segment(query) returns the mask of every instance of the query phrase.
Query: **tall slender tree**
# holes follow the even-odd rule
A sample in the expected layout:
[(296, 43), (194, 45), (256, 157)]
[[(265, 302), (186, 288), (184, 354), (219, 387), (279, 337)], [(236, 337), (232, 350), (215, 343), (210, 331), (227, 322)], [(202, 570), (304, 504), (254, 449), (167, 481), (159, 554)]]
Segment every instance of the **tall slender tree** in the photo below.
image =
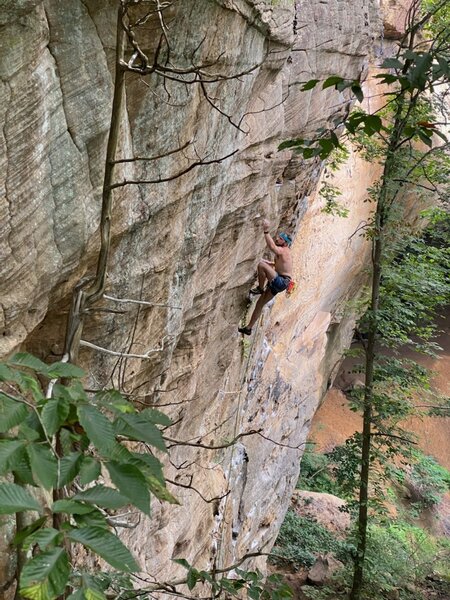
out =
[[(447, 1), (425, 1), (415, 0), (408, 14), (406, 32), (399, 44), (396, 56), (386, 59), (381, 66), (383, 71), (375, 76), (384, 87), (383, 93), (387, 100), (383, 108), (372, 114), (359, 110), (353, 111), (343, 122), (335, 123), (336, 128), (344, 124), (347, 138), (358, 140), (362, 135), (377, 138), (381, 149), (382, 176), (371, 191), (370, 198), (375, 204), (372, 220), (365, 232), (372, 243), (370, 289), (370, 298), (365, 317), (365, 380), (362, 405), (363, 419), (361, 446), (359, 492), (357, 527), (357, 548), (354, 563), (354, 572), (350, 600), (361, 599), (367, 540), (370, 472), (371, 468), (374, 413), (376, 398), (374, 379), (380, 335), (380, 292), (384, 269), (395, 252), (392, 242), (399, 219), (405, 219), (405, 190), (439, 194), (440, 186), (428, 166), (434, 155), (440, 155), (440, 160), (448, 165), (449, 142), (440, 128), (447, 123), (448, 113), (447, 97), (450, 75), (450, 15)], [(286, 141), (279, 148), (294, 148), (307, 159), (318, 157), (326, 159), (333, 150), (341, 146), (342, 141), (334, 130), (330, 129), (314, 139)], [(364, 95), (360, 82), (345, 79), (337, 75), (322, 82), (322, 88), (333, 87), (338, 90), (351, 89), (358, 101), (363, 102)], [(320, 81), (312, 80), (304, 83), (303, 90), (313, 89)]]

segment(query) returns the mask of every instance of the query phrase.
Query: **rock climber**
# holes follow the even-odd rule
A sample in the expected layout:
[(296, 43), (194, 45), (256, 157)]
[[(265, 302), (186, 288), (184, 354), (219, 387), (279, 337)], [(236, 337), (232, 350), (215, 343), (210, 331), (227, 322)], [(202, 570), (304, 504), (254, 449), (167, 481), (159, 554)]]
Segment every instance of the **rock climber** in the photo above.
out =
[[(257, 321), (262, 311), (263, 306), (271, 300), (277, 294), (287, 289), (289, 284), (292, 279), (292, 257), (290, 248), (292, 241), (291, 237), (285, 233), (280, 233), (273, 239), (270, 235), (269, 230), (270, 224), (265, 218), (262, 223), (265, 240), (267, 246), (275, 255), (274, 262), (263, 259), (259, 262), (257, 269), (258, 279), (258, 286), (250, 290), (251, 294), (260, 295), (249, 322), (245, 327), (238, 328), (239, 332), (245, 335), (251, 335), (253, 327)], [(264, 290), (266, 280), (268, 285)]]

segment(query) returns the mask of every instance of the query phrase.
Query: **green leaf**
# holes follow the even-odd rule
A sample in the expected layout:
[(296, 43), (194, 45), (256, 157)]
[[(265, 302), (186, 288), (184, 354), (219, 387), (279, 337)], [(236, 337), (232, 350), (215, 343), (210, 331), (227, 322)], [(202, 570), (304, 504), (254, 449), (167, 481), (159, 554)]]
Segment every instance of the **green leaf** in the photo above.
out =
[(355, 84), (351, 86), (351, 90), (356, 97), (359, 102), (362, 103), (364, 99), (364, 94), (360, 85), (359, 84)]
[(52, 436), (57, 432), (60, 427), (66, 420), (69, 413), (70, 406), (66, 399), (49, 399), (43, 407), (41, 414), (42, 423), (48, 435)]
[(119, 443), (117, 443), (110, 452), (109, 457), (110, 459), (121, 463), (133, 463), (133, 455), (126, 447)]
[(429, 71), (433, 61), (433, 57), (431, 53), (427, 52), (423, 52), (421, 56), (419, 56), (415, 62), (415, 66), (409, 71), (408, 76), (409, 79), (413, 85), (420, 90), (424, 91), (428, 79)]
[(172, 561), (182, 566), (188, 570), (192, 569), (190, 564), (186, 559), (182, 558), (178, 559), (173, 559)]
[(443, 74), (447, 76), (448, 77), (450, 77), (450, 63), (446, 58), (442, 56), (438, 56), (437, 59), (440, 68)]
[(441, 131), (440, 131), (437, 129), (436, 129), (432, 132), (441, 138), (445, 143), (448, 143), (448, 139), (446, 135)]
[(414, 61), (416, 61), (421, 55), (409, 49), (406, 49), (403, 53), (403, 58)]
[(33, 375), (22, 374), (21, 380), (19, 386), (23, 394), (31, 393), (34, 399), (37, 403), (41, 403), (45, 398), (39, 383)]
[(308, 81), (300, 88), (302, 90), (300, 91), (305, 91), (313, 89), (319, 81), (318, 79), (312, 79)]
[(327, 158), (335, 148), (335, 146), (332, 140), (330, 139), (325, 138), (318, 140), (318, 142), (321, 150), (320, 151), (320, 157), (323, 159)]
[(431, 148), (432, 146), (432, 137), (426, 133), (422, 130), (418, 130), (417, 132), (419, 137), (421, 141), (429, 147)]
[(12, 382), (16, 383), (20, 382), (21, 374), (14, 369), (10, 369), (9, 367), (2, 363), (1, 365), (0, 363), (0, 381), (5, 382)]
[(296, 139), (292, 140), (287, 140), (278, 145), (278, 150), (281, 151), (287, 149), (295, 148), (303, 146), (305, 141), (302, 139)]
[(188, 572), (187, 577), (187, 585), (189, 590), (192, 590), (195, 586), (197, 582), (197, 572), (196, 570), (191, 568)]
[(99, 462), (90, 456), (83, 456), (80, 471), (80, 485), (86, 485), (95, 480), (100, 476), (101, 470), (101, 466)]
[(26, 405), (21, 402), (12, 399), (0, 392), (0, 433), (5, 433), (25, 420), (28, 415), (28, 409)]
[(35, 412), (29, 412), (26, 419), (20, 423), (19, 428), (19, 436), (31, 442), (42, 441), (43, 437), (43, 431), (41, 425), (37, 416)]
[[(89, 589), (93, 589), (98, 592), (102, 592), (108, 589), (115, 578), (115, 574), (111, 572), (109, 573), (102, 571), (97, 576), (84, 571), (81, 576), (82, 582), (82, 586), (84, 590)], [(121, 580), (124, 582), (131, 583), (129, 576), (121, 576)], [(126, 596), (129, 594), (125, 594)]]
[(321, 151), (320, 148), (305, 148), (302, 153), (305, 159), (308, 159), (318, 155)]
[(341, 77), (337, 76), (332, 76), (328, 78), (327, 78), (322, 85), (322, 89), (325, 89), (329, 87), (334, 86), (339, 83), (344, 81), (345, 80)]
[(12, 483), (0, 483), (0, 514), (10, 514), (27, 510), (33, 510), (41, 513), (41, 507), (36, 498), (29, 493), (29, 492), (19, 485)]
[(85, 598), (84, 591), (79, 589), (74, 592), (67, 597), (67, 600), (85, 600)]
[(374, 78), (377, 78), (381, 80), (380, 83), (391, 84), (397, 81), (398, 81), (398, 77), (395, 75), (387, 73), (380, 73), (382, 74), (375, 75)]
[(80, 381), (72, 380), (69, 385), (64, 385), (57, 383), (54, 385), (53, 390), (52, 397), (56, 399), (62, 399), (66, 400), (70, 403), (72, 402), (87, 401), (88, 399), (87, 395)]
[(84, 593), (86, 600), (106, 600), (106, 596), (100, 591), (96, 589), (90, 588), (84, 589)]
[(99, 509), (93, 507), (93, 511), (85, 514), (74, 514), (73, 518), (79, 528), (83, 527), (92, 526), (98, 527), (103, 529), (110, 530), (110, 525), (107, 523), (105, 515), (102, 514)]
[(10, 471), (14, 470), (15, 466), (18, 466), (23, 458), (25, 443), (19, 440), (0, 440), (0, 474), (4, 474)]
[(47, 376), (53, 379), (62, 378), (81, 378), (85, 376), (85, 372), (79, 367), (75, 365), (68, 363), (60, 362), (56, 362), (51, 364), (47, 366)]
[(124, 414), (117, 418), (114, 424), (115, 430), (117, 434), (124, 435), (136, 441), (144, 441), (148, 443), (162, 451), (167, 451), (160, 430), (143, 415), (139, 414)]
[(411, 89), (411, 83), (409, 79), (405, 77), (399, 77), (398, 80), (401, 86), (402, 91), (405, 91)]
[(28, 353), (17, 353), (8, 360), (8, 364), (16, 366), (20, 366), (25, 367), (44, 375), (47, 375), (47, 365), (39, 359)]
[(63, 594), (69, 578), (70, 568), (67, 555), (63, 548), (54, 548), (54, 549), (42, 552), (27, 562), (23, 568), (20, 579), (20, 593), (23, 597), (32, 600), (52, 600)]
[(106, 390), (99, 392), (95, 395), (95, 400), (108, 408), (112, 409), (119, 413), (135, 413), (136, 411), (133, 405), (124, 398), (118, 391), (112, 389), (110, 390)]
[(62, 536), (61, 532), (53, 528), (43, 528), (38, 531), (32, 535), (29, 539), (29, 544), (38, 544), (41, 550), (45, 550), (46, 547), (58, 541)]
[(30, 536), (38, 530), (45, 524), (48, 517), (44, 516), (39, 518), (33, 522), (29, 525), (18, 531), (13, 539), (13, 544), (16, 546), (20, 545)]
[(146, 453), (133, 453), (133, 458), (138, 462), (131, 462), (139, 467), (145, 466), (146, 474), (150, 474), (150, 475), (155, 477), (160, 483), (164, 484), (165, 482), (161, 462), (154, 456), (150, 454)]
[(151, 492), (156, 496), (159, 500), (168, 502), (172, 504), (180, 504), (177, 498), (172, 495), (168, 490), (165, 485), (160, 482), (159, 480), (154, 477), (147, 477), (146, 479)]
[(88, 503), (115, 510), (120, 508), (129, 503), (129, 499), (124, 495), (120, 494), (116, 489), (102, 485), (98, 485), (81, 492), (72, 497), (76, 500), (81, 500)]
[(206, 571), (203, 570), (199, 572), (199, 576), (200, 576), (202, 581), (205, 582), (213, 583), (213, 580), (210, 574)]
[(165, 426), (169, 426), (172, 424), (172, 420), (164, 413), (155, 409), (147, 408), (140, 412), (139, 414), (145, 417), (150, 422), (155, 424), (159, 424)]
[(110, 532), (99, 527), (88, 527), (90, 526), (70, 531), (68, 536), (72, 541), (80, 543), (101, 557), (113, 567), (121, 571), (130, 572), (134, 572), (139, 570), (138, 566), (130, 552), (118, 538)]
[(56, 513), (77, 514), (87, 514), (95, 510), (92, 506), (88, 506), (82, 503), (83, 502), (78, 502), (72, 499), (62, 499), (54, 502), (52, 506), (52, 512)]
[(22, 455), (19, 463), (14, 466), (13, 472), (17, 481), (17, 483), (24, 484), (35, 486), (37, 485), (33, 478), (30, 465), (29, 460), (28, 454), (24, 451)]
[(60, 430), (59, 435), (62, 452), (66, 454), (70, 453), (73, 447), (73, 443), (77, 441), (78, 443), (80, 436), (63, 427)]
[(57, 480), (58, 464), (55, 457), (48, 447), (36, 443), (28, 444), (27, 450), (30, 460), (31, 467), (34, 479), (40, 482), (45, 489), (51, 489), (56, 486)]
[(110, 460), (106, 465), (112, 481), (122, 494), (127, 497), (132, 504), (148, 515), (150, 514), (150, 496), (146, 480), (143, 474), (136, 466), (129, 464), (121, 464)]
[(341, 147), (340, 144), (339, 139), (333, 130), (329, 130), (328, 134), (329, 132), (330, 139), (336, 148)]
[(364, 122), (364, 130), (366, 134), (370, 136), (380, 131), (382, 127), (382, 122), (381, 118), (377, 115), (366, 115)]
[(90, 405), (80, 405), (78, 408), (78, 414), (80, 422), (90, 440), (101, 452), (107, 455), (111, 452), (116, 444), (115, 433), (111, 422), (96, 408)]
[(344, 80), (336, 84), (335, 89), (339, 91), (343, 91), (353, 86), (354, 84), (355, 83), (351, 80)]
[(60, 488), (70, 483), (77, 476), (81, 466), (82, 453), (78, 452), (73, 452), (68, 455), (63, 457), (60, 461), (59, 473), (58, 488)]
[(388, 69), (392, 68), (397, 70), (401, 70), (405, 64), (396, 58), (388, 58), (383, 61), (381, 68), (385, 68)]

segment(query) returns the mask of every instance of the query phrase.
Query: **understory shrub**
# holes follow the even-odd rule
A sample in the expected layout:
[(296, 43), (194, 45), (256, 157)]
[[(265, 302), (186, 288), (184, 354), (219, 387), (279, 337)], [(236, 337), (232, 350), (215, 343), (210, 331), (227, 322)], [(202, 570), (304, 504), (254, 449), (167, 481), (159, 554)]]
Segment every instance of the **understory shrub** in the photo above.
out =
[(358, 462), (353, 448), (349, 449), (347, 444), (336, 446), (331, 452), (325, 453), (319, 453), (314, 450), (314, 444), (308, 443), (303, 454), (301, 461), (299, 479), (296, 486), (298, 489), (331, 494), (348, 501), (353, 500), (354, 484), (355, 476), (349, 477), (349, 474), (358, 469)]
[[(425, 597), (422, 591), (426, 584), (426, 578), (436, 573), (444, 580), (449, 577), (450, 542), (434, 538), (422, 529), (403, 522), (397, 522), (389, 526), (373, 525), (369, 527), (365, 574), (362, 600), (387, 600), (395, 596), (401, 600), (420, 600)], [(325, 600), (340, 597), (346, 597), (346, 592), (350, 587), (353, 566), (351, 561), (347, 561), (345, 568), (336, 574), (329, 586), (318, 589), (305, 586), (302, 590), (310, 600)]]
[(270, 559), (274, 564), (291, 566), (295, 569), (302, 567), (311, 567), (316, 559), (316, 554), (332, 553), (340, 560), (348, 559), (349, 554), (347, 545), (338, 539), (324, 527), (311, 518), (298, 516), (294, 511), (288, 510), (273, 550), (274, 556)]
[(450, 472), (439, 464), (434, 458), (416, 451), (415, 455), (416, 461), (413, 465), (411, 471), (407, 480), (414, 494), (418, 499), (420, 505), (424, 508), (428, 508), (437, 504), (441, 501), (442, 497), (450, 488)]
[(299, 480), (296, 487), (299, 489), (318, 492), (323, 492), (336, 494), (335, 485), (330, 473), (331, 466), (330, 461), (327, 455), (315, 452), (313, 444), (307, 443), (301, 460)]

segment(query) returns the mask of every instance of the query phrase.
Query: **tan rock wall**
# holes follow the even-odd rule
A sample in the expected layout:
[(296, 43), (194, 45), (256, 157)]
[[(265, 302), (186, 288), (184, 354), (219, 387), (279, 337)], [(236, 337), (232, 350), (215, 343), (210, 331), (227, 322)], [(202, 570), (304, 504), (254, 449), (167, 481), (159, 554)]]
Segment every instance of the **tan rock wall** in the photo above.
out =
[[(184, 557), (204, 568), (215, 559), (219, 567), (248, 551), (269, 549), (288, 505), (310, 421), (352, 332), (353, 315), (346, 302), (359, 294), (367, 252), (363, 238), (353, 233), (368, 215), (369, 205), (362, 203), (367, 183), (375, 176), (352, 157), (348, 165), (343, 203), (351, 209), (348, 220), (323, 214), (323, 201), (315, 192), (322, 164), (304, 162), (276, 149), (282, 139), (306, 135), (349, 109), (349, 96), (332, 91), (299, 93), (302, 82), (335, 74), (356, 78), (367, 71), (368, 56), (380, 29), (377, 1), (280, 2), (183, 0), (175, 5), (170, 29), (175, 61), (200, 44), (203, 57), (218, 58), (217, 70), (234, 74), (267, 60), (242, 79), (211, 85), (210, 94), (244, 131), (240, 131), (208, 104), (198, 88), (148, 80), (149, 87), (130, 77), (127, 86), (127, 116), (122, 127), (121, 156), (159, 154), (194, 139), (192, 146), (149, 167), (126, 166), (118, 174), (153, 176), (177, 171), (199, 156), (214, 159), (238, 150), (231, 160), (197, 169), (174, 181), (156, 186), (125, 186), (115, 196), (113, 249), (107, 291), (115, 297), (138, 298), (166, 305), (138, 310), (131, 304), (121, 305), (125, 315), (99, 313), (88, 318), (83, 338), (100, 346), (140, 354), (164, 346), (147, 360), (115, 359), (84, 349), (81, 355), (91, 389), (114, 383), (144, 402), (166, 409), (177, 424), (166, 433), (170, 438), (210, 446), (224, 446), (235, 437), (259, 429), (261, 434), (243, 435), (233, 447), (214, 450), (176, 445), (170, 449), (169, 479), (185, 486), (191, 482), (198, 492), (172, 486), (183, 506), (167, 508), (155, 501), (152, 519), (142, 518), (138, 528), (125, 534), (148, 572), (167, 580), (171, 571), (169, 558)], [(28, 2), (7, 2), (2, 21), (0, 72), (1, 168), (0, 183), (1, 249), (1, 353), (5, 355), (21, 345), (47, 359), (60, 355), (70, 291), (80, 276), (92, 273), (98, 246), (97, 231), (106, 136), (111, 100), (111, 61), (115, 32), (113, 0), (51, 0)], [(263, 215), (297, 235), (293, 249), (298, 290), (292, 299), (280, 297), (266, 310), (254, 338), (243, 344), (235, 329), (246, 308), (246, 292), (253, 279), (256, 262), (265, 249), (258, 216)], [(148, 52), (156, 43), (148, 32)]]

